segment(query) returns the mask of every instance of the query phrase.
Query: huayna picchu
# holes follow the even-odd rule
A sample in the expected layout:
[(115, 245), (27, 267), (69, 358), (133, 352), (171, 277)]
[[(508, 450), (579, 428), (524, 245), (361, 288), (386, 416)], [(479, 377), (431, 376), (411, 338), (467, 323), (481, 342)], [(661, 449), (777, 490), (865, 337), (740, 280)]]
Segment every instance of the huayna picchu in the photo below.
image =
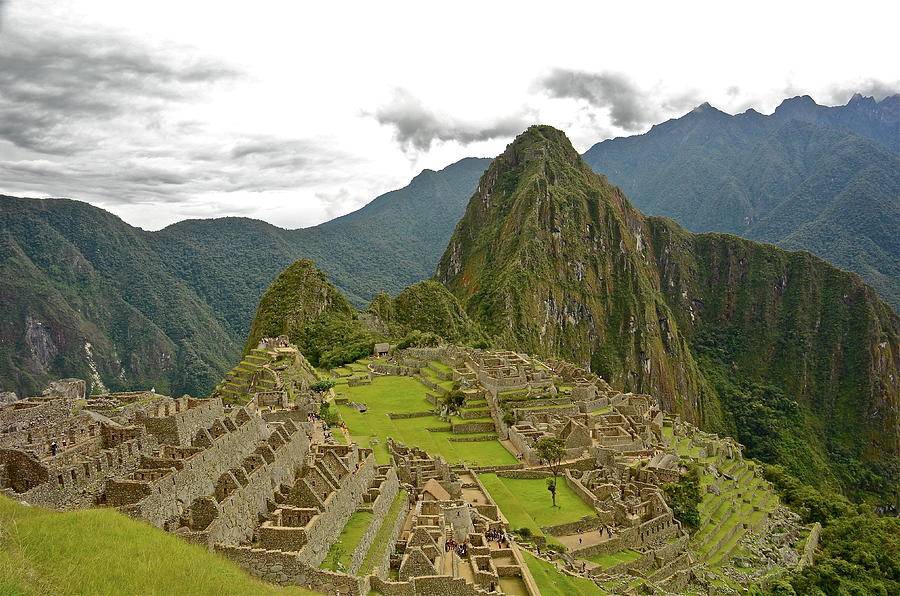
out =
[(668, 219), (641, 215), (621, 192), (585, 164), (560, 130), (536, 125), (518, 137), (487, 169), (438, 266), (436, 278), (454, 292), (470, 316), (504, 347), (572, 360), (606, 378), (614, 387), (659, 395), (664, 407), (703, 427), (737, 437), (758, 457), (783, 464), (808, 481), (856, 493), (872, 492), (893, 500), (900, 477), (900, 318), (859, 278), (804, 252), (790, 252), (725, 234), (690, 234)]
[[(0, 571), (0, 587), (23, 593), (40, 576), (58, 582), (43, 548), (68, 540), (77, 509), (105, 507), (109, 528), (126, 528), (133, 517), (156, 542), (173, 537), (196, 546), (184, 556), (236, 576), (249, 593), (383, 595), (756, 594), (820, 593), (822, 585), (885, 594), (900, 590), (897, 503), (899, 318), (859, 278), (808, 255), (719, 234), (691, 235), (669, 220), (643, 216), (618, 189), (588, 168), (560, 130), (536, 125), (517, 137), (484, 173), (432, 279), (413, 284), (395, 297), (379, 293), (365, 311), (357, 311), (311, 260), (299, 259), (282, 272), (262, 295), (240, 361), (207, 397), (169, 397), (153, 391), (86, 394), (84, 380), (53, 382), (42, 395), (0, 406)], [(122, 554), (104, 552), (107, 567), (130, 569)], [(89, 550), (69, 548), (66, 560), (86, 564)], [(196, 578), (198, 594), (219, 591), (211, 578)], [(112, 591), (93, 583), (80, 592)], [(47, 526), (33, 531), (35, 512)], [(128, 589), (153, 592), (152, 583)], [(877, 540), (878, 556), (867, 550)]]

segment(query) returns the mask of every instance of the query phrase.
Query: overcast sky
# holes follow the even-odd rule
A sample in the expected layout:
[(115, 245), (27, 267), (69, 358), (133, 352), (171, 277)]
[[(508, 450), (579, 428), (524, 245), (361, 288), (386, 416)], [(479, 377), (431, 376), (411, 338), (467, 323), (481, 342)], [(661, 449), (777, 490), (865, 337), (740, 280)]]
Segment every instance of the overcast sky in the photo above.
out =
[(353, 210), (388, 190), (400, 187), (423, 168), (439, 169), (465, 156), (493, 156), (529, 124), (546, 123), (564, 129), (581, 152), (602, 139), (645, 132), (652, 124), (679, 116), (705, 100), (732, 114), (752, 107), (769, 114), (784, 97), (807, 93), (822, 105), (844, 104), (855, 90), (879, 98), (900, 88), (896, 45), (897, 3), (685, 2), (413, 2), (256, 2), (0, 0), (0, 193), (22, 196), (75, 198), (106, 208), (134, 225), (153, 230), (186, 218), (238, 215), (259, 218), (284, 227), (307, 227)]

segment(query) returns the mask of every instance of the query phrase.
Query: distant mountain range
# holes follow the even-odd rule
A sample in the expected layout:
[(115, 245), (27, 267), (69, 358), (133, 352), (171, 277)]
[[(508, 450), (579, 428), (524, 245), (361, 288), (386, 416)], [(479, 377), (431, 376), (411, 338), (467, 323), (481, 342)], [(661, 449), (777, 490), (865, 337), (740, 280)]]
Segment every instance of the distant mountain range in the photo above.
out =
[(831, 107), (817, 105), (808, 95), (785, 100), (770, 116), (751, 110), (733, 116), (704, 104), (682, 117), (654, 126), (647, 134), (604, 141), (591, 147), (583, 157), (597, 173), (604, 173), (627, 194), (637, 208), (648, 214), (670, 217), (693, 232), (718, 231), (772, 243), (793, 250), (807, 250), (842, 268), (857, 272), (896, 309), (900, 308), (900, 99), (900, 94), (877, 101), (856, 94), (845, 106)]
[[(312, 228), (288, 231), (257, 220), (238, 218), (182, 221), (157, 232), (143, 232), (102, 210), (77, 201), (0, 198), (0, 333), (0, 391), (35, 392), (48, 378), (72, 375), (98, 379), (111, 388), (126, 389), (155, 385), (160, 391), (206, 395), (240, 356), (259, 298), (278, 273), (300, 257), (315, 261), (356, 308), (363, 307), (380, 291), (395, 295), (408, 285), (431, 276), (490, 159), (468, 158), (437, 172), (425, 169), (404, 188), (384, 194), (356, 212)], [(661, 212), (646, 198), (655, 196), (667, 210), (682, 204), (684, 213), (663, 212), (695, 231), (714, 229), (776, 242), (788, 248), (804, 248), (860, 274), (896, 308), (900, 299), (898, 263), (897, 96), (880, 101), (857, 97), (845, 106), (827, 109), (804, 97), (786, 101), (771, 117), (749, 112), (733, 117), (704, 105), (683, 117), (657, 126), (645, 135), (599, 143), (584, 156), (586, 161), (625, 189), (635, 204), (652, 214)], [(705, 216), (717, 220), (713, 226), (700, 223)]]
[(152, 233), (130, 226), (112, 214), (82, 202), (61, 199), (43, 200), (0, 197), (0, 380), (0, 391), (17, 391), (20, 395), (36, 393), (51, 377), (78, 376), (117, 390), (152, 387), (164, 393), (208, 395), (229, 368), (239, 360), (260, 297), (278, 273), (301, 256), (313, 259), (357, 307), (364, 306), (381, 290), (395, 295), (409, 285), (432, 276), (436, 263), (489, 159), (465, 159), (437, 172), (425, 169), (407, 187), (384, 194), (356, 212), (311, 229), (285, 230), (258, 220), (235, 218), (184, 221)]

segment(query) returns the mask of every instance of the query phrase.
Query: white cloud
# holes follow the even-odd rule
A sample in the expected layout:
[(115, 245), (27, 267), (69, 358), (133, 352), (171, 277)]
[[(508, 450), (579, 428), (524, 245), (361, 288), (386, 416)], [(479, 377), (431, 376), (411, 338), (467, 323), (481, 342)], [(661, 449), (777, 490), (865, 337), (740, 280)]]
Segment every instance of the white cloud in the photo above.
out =
[(882, 93), (896, 84), (893, 44), (895, 5), (839, 12), (771, 2), (724, 9), (721, 3), (639, 6), (558, 2), (489, 3), (459, 2), (449, 5), (402, 3), (315, 4), (260, 1), (252, 5), (204, 1), (137, 3), (96, 0), (0, 1), (0, 193), (40, 196), (66, 196), (103, 205), (137, 226), (156, 227), (184, 217), (239, 215), (258, 217), (282, 226), (308, 226), (355, 208), (380, 193), (403, 185), (423, 167), (438, 169), (467, 155), (493, 156), (522, 128), (537, 121), (562, 127), (581, 151), (602, 138), (645, 131), (653, 122), (677, 116), (704, 100), (728, 112), (753, 107), (766, 113), (780, 103), (788, 86), (823, 102), (840, 102), (854, 89)]

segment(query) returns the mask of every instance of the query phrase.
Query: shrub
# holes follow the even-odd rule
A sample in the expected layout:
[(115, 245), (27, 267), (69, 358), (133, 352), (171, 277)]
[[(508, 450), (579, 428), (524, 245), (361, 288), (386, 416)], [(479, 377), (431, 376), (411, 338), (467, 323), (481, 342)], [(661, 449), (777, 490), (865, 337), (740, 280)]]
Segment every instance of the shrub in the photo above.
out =
[(328, 380), (323, 380), (315, 383), (310, 386), (311, 390), (318, 393), (323, 393), (327, 391), (335, 386), (335, 382)]

